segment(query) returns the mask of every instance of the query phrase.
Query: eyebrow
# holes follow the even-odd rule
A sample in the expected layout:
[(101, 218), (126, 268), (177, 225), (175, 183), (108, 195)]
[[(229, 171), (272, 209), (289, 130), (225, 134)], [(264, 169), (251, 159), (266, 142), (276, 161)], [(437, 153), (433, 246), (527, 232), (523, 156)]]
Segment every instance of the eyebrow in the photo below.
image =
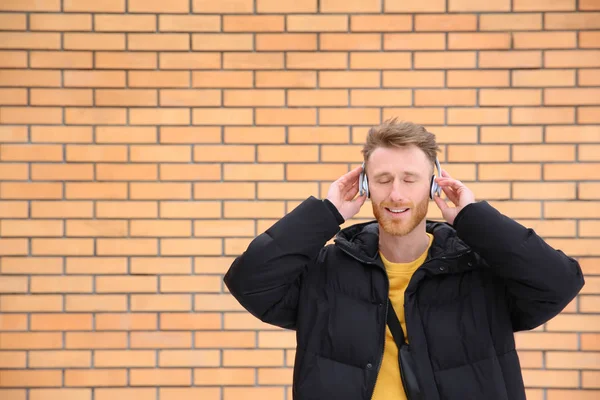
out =
[[(405, 170), (404, 175), (419, 178), (421, 175), (419, 173), (412, 171), (406, 171)], [(390, 172), (382, 172), (377, 174), (372, 178), (375, 179), (379, 178), (383, 176), (392, 175)]]

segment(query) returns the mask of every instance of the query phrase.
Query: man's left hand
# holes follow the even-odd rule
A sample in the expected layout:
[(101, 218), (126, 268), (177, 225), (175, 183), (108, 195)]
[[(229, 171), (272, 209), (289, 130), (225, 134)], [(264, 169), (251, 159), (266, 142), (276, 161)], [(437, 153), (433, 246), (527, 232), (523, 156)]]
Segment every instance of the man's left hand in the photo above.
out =
[(438, 184), (451, 202), (454, 203), (455, 207), (450, 207), (445, 200), (434, 194), (434, 200), (442, 212), (442, 216), (448, 223), (453, 224), (455, 218), (464, 207), (475, 202), (475, 198), (473, 192), (460, 181), (452, 178), (445, 170), (442, 170), (442, 177), (435, 178)]

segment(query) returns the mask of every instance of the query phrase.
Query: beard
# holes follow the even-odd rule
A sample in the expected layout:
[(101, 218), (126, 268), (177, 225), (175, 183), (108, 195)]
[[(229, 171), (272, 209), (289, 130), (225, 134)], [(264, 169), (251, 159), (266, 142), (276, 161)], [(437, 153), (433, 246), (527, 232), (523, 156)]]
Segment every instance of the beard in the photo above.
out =
[[(428, 199), (426, 198), (415, 206), (412, 202), (400, 204), (389, 202), (382, 202), (378, 204), (372, 203), (373, 213), (383, 230), (393, 236), (405, 236), (414, 230), (426, 217), (428, 210)], [(396, 219), (389, 216), (385, 208), (398, 209), (405, 208), (409, 208), (409, 218), (404, 218)]]

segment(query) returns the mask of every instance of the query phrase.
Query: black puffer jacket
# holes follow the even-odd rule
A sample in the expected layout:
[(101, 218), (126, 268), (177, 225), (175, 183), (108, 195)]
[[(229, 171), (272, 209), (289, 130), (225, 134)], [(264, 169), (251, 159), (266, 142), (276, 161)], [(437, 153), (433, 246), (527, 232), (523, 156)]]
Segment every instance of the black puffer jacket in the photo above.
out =
[[(427, 231), (434, 235), (434, 240), (424, 264), (415, 272), (405, 293), (405, 312), (409, 342), (417, 364), (418, 378), (426, 400), (525, 400), (525, 392), (513, 332), (535, 328), (558, 314), (577, 294), (585, 284), (579, 264), (559, 250), (553, 249), (533, 231), (504, 216), (485, 201), (470, 204), (459, 213), (452, 226), (446, 223), (427, 221)], [(224, 279), (227, 287), (244, 308), (262, 321), (298, 332), (293, 391), (295, 400), (367, 400), (371, 398), (382, 356), (388, 294), (388, 279), (378, 252), (378, 225), (376, 221), (354, 225), (340, 231), (341, 216), (325, 202), (311, 196), (296, 208), (251, 242), (247, 250), (233, 262)], [(335, 244), (325, 245), (336, 234)]]

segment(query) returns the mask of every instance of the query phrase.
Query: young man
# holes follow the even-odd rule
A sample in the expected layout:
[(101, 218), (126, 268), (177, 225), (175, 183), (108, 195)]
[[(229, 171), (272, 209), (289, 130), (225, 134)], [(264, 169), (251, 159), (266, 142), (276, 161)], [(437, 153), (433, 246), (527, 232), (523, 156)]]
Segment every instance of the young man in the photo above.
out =
[[(485, 201), (476, 201), (471, 190), (446, 172), (435, 174), (438, 147), (435, 136), (416, 124), (390, 120), (370, 130), (363, 152), (365, 169), (358, 167), (333, 182), (324, 201), (312, 196), (252, 241), (246, 251), (233, 262), (223, 281), (242, 306), (261, 321), (296, 331), (297, 345), (293, 379), (294, 400), (398, 400), (402, 399), (453, 400), (525, 400), (525, 392), (513, 332), (534, 329), (560, 313), (585, 285), (579, 264), (561, 251), (553, 249), (534, 232), (502, 214)], [(340, 229), (340, 225), (355, 215), (369, 196), (376, 220)], [(444, 223), (425, 219), (431, 198), (441, 210)], [(437, 184), (454, 206), (434, 194)], [(359, 186), (369, 191), (359, 197)], [(368, 181), (360, 180), (363, 171)], [(335, 236), (334, 244), (326, 243)]]

